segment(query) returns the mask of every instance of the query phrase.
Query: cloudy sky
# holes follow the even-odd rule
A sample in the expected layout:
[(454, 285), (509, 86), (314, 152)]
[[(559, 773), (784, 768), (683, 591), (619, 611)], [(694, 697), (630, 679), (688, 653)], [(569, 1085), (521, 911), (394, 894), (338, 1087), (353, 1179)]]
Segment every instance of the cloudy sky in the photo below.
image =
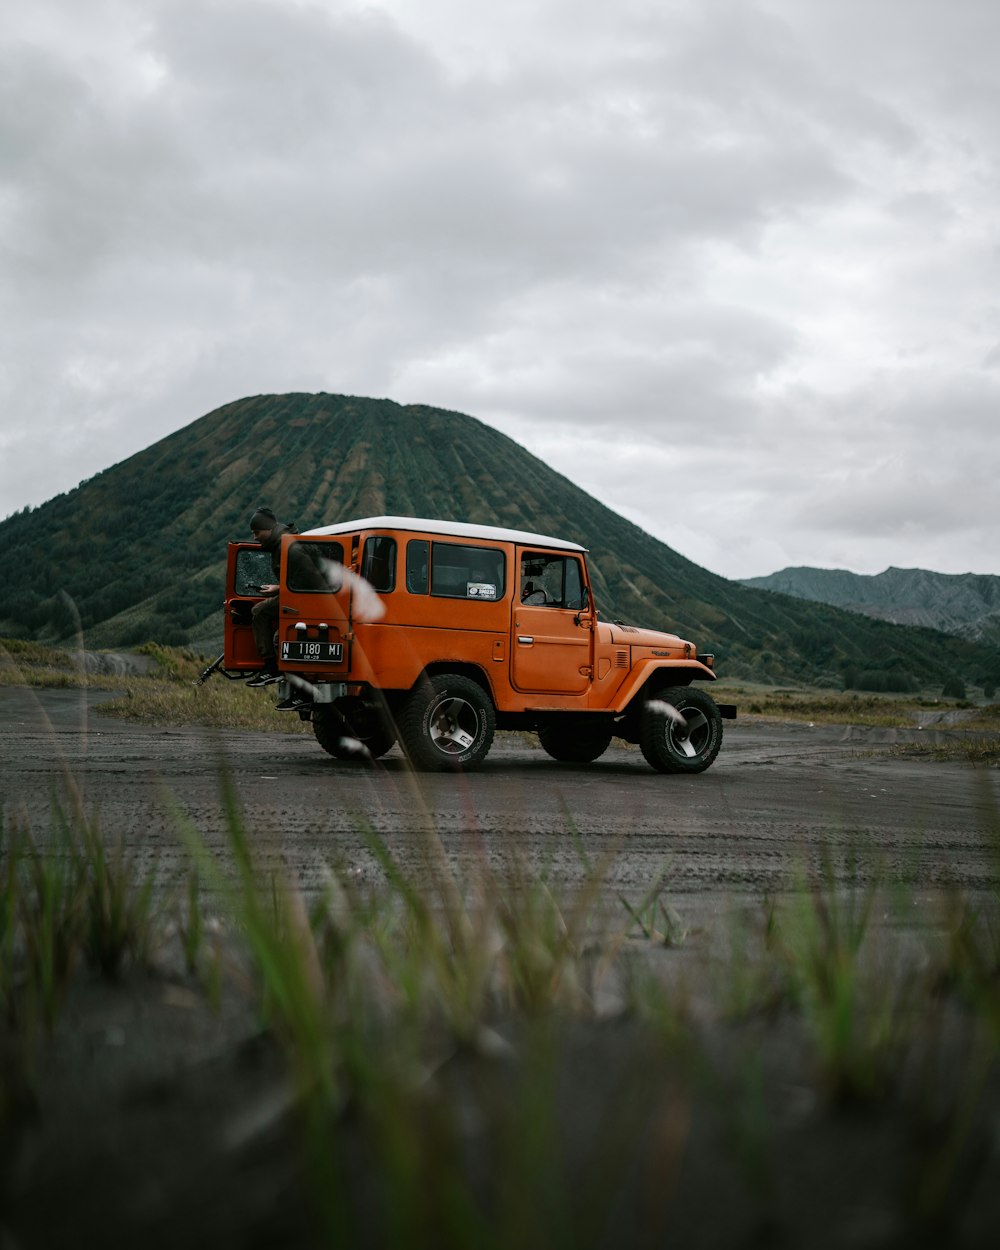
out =
[(328, 390), (459, 409), (496, 426), (684, 555), (726, 577), (755, 576), (797, 563), (875, 573), (890, 565), (1000, 574), (1000, 220), (1000, 5), (991, 0), (342, 0), (37, 0), (5, 4), (0, 30), (0, 517), (50, 498), (228, 401), (260, 392)]

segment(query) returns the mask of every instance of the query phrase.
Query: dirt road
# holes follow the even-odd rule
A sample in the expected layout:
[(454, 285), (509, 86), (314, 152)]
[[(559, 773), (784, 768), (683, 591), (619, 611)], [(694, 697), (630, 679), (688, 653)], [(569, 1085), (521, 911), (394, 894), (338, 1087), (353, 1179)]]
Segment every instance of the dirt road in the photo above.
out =
[(879, 730), (743, 719), (728, 725), (720, 758), (707, 773), (693, 777), (660, 776), (648, 768), (638, 751), (616, 743), (595, 765), (556, 764), (530, 738), (502, 734), (482, 770), (466, 776), (411, 774), (397, 748), (374, 767), (335, 762), (308, 735), (213, 733), (197, 728), (157, 728), (100, 716), (99, 702), (108, 694), (2, 688), (0, 692), (1, 791), (6, 811), (25, 810), (44, 837), (52, 792), (65, 774), (74, 777), (106, 830), (155, 855), (166, 873), (183, 859), (177, 813), (187, 817), (210, 845), (221, 845), (226, 834), (219, 799), (221, 771), (231, 776), (250, 827), (270, 843), (306, 889), (322, 881), (324, 864), (336, 856), (363, 874), (376, 871), (359, 830), (367, 823), (382, 835), (405, 866), (418, 867), (425, 853), (427, 827), (437, 831), (452, 862), (484, 850), (495, 864), (513, 856), (561, 881), (583, 875), (581, 851), (593, 859), (612, 857), (608, 883), (613, 890), (641, 894), (662, 871), (668, 873), (672, 896), (709, 900), (781, 889), (804, 863), (815, 863), (824, 847), (859, 850), (865, 873), (881, 869), (924, 890), (951, 883), (978, 890), (996, 881), (995, 845), (1000, 825), (1000, 774), (965, 764), (893, 757), (888, 750), (895, 742), (949, 732), (943, 729)]

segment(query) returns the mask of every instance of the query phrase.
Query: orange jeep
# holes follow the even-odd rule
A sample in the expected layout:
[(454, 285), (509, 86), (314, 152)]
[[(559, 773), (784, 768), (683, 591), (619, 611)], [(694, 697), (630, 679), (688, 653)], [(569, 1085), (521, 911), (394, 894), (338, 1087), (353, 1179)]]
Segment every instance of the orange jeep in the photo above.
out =
[[(298, 715), (311, 721), (321, 747), (342, 759), (365, 748), (372, 758), (385, 754), (398, 739), (413, 765), (426, 770), (475, 767), (487, 756), (497, 728), (535, 731), (547, 753), (559, 761), (588, 762), (599, 758), (614, 736), (638, 744), (650, 765), (661, 772), (696, 773), (709, 768), (720, 750), (723, 718), (735, 719), (736, 707), (718, 704), (692, 682), (715, 679), (712, 656), (674, 635), (598, 619), (583, 546), (508, 528), (383, 515), (282, 536), (277, 645), (281, 695), (301, 698)], [(225, 652), (215, 664), (230, 678), (249, 676), (261, 667), (251, 629), (250, 610), (271, 578), (270, 557), (254, 542), (229, 544), (225, 616)]]

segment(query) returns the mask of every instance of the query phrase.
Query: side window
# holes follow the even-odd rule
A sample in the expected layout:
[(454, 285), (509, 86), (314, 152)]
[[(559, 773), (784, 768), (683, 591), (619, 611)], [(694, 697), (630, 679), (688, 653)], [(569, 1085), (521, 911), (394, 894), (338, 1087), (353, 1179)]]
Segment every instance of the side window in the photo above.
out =
[(532, 606), (544, 606), (580, 610), (583, 606), (583, 581), (580, 561), (576, 557), (535, 553), (524, 553), (521, 558), (520, 581), (520, 597), (522, 603)]
[(246, 548), (237, 551), (234, 590), (237, 595), (259, 595), (261, 586), (275, 581), (269, 553), (259, 549)]
[(286, 567), (286, 582), (291, 591), (311, 593), (336, 593), (341, 589), (343, 582), (343, 570), (344, 550), (341, 543), (332, 541), (314, 542), (298, 541), (290, 545)]
[(427, 594), (429, 586), (429, 544), (427, 540), (419, 539), (407, 541), (406, 552), (406, 565), (405, 582), (407, 591), (414, 594)]
[(395, 586), (396, 556), (396, 540), (390, 537), (380, 536), (370, 536), (365, 541), (362, 562), (361, 575), (377, 591), (385, 593), (393, 590)]
[(436, 542), (432, 544), (431, 577), (431, 594), (435, 596), (492, 601), (501, 600), (505, 591), (505, 559), (503, 551), (498, 549)]

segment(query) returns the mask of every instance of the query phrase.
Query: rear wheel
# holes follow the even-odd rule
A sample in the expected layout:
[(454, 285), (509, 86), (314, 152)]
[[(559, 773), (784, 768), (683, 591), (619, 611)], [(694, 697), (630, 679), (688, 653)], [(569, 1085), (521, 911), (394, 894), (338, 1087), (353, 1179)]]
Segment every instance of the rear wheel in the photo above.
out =
[(654, 769), (666, 773), (697, 773), (706, 770), (714, 761), (721, 747), (723, 730), (721, 715), (713, 699), (703, 691), (688, 687), (669, 687), (659, 691), (647, 701), (643, 709), (640, 727), (640, 746), (645, 759)]
[(474, 680), (458, 674), (439, 674), (418, 686), (404, 704), (399, 720), (401, 738), (411, 761), (416, 768), (429, 771), (473, 768), (483, 760), (491, 747), (495, 731), (495, 713), (489, 696)]
[(597, 759), (607, 750), (613, 735), (610, 727), (601, 725), (581, 725), (579, 721), (562, 724), (551, 723), (540, 727), (538, 731), (539, 740), (544, 750), (553, 758), (562, 762), (588, 763)]
[(318, 706), (313, 713), (313, 727), (317, 742), (330, 754), (339, 759), (366, 757), (377, 759), (389, 751), (396, 741), (396, 732), (386, 714), (374, 706), (358, 698), (345, 698), (328, 707)]

